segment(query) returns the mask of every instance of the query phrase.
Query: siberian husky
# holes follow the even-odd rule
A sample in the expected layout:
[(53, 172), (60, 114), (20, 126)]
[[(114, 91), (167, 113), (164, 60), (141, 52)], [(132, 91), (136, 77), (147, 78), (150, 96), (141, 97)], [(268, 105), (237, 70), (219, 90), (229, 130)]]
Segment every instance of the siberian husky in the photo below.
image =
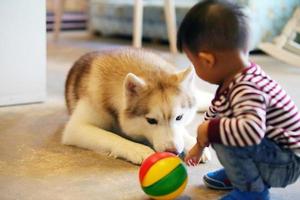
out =
[[(185, 127), (195, 115), (197, 104), (195, 95), (197, 92), (193, 86), (193, 73), (192, 66), (180, 72), (175, 72), (175, 67), (157, 55), (148, 51), (129, 48), (115, 50), (89, 53), (83, 56), (74, 64), (69, 73), (66, 81), (65, 94), (67, 107), (71, 116), (64, 130), (62, 140), (63, 144), (77, 146), (99, 152), (105, 152), (112, 156), (124, 159), (139, 165), (143, 160), (155, 151), (166, 151), (180, 153), (191, 148), (196, 143), (195, 138), (188, 134)], [(210, 158), (210, 153), (206, 150), (202, 158), (204, 162)]]

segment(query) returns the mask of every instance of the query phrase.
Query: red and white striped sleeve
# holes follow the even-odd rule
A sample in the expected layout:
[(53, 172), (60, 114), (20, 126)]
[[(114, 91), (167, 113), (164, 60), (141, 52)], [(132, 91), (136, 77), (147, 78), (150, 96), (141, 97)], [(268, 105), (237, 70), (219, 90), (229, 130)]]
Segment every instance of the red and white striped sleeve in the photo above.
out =
[(212, 104), (204, 114), (204, 118), (205, 122), (206, 120), (210, 120), (216, 117), (216, 112), (213, 107)]
[(260, 143), (262, 139), (265, 135), (266, 129), (266, 113), (267, 101), (266, 97), (262, 91), (253, 84), (246, 82), (237, 84), (231, 91), (228, 100), (229, 105), (228, 110), (231, 110), (230, 114), (223, 117), (212, 119), (210, 120), (208, 130), (208, 136), (210, 143), (219, 143), (230, 146), (235, 146), (239, 147), (250, 146), (255, 145)]

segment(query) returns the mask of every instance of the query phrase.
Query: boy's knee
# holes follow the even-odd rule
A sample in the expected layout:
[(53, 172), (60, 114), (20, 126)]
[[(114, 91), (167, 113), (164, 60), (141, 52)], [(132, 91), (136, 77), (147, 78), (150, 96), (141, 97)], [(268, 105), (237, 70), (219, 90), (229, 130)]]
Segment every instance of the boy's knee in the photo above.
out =
[(266, 183), (270, 186), (273, 187), (285, 187), (295, 182), (299, 179), (300, 173), (300, 164), (297, 160), (297, 158), (293, 158), (289, 163), (276, 165), (272, 163), (268, 164), (264, 163), (258, 163), (258, 167), (260, 171), (261, 175)]
[(252, 156), (253, 154), (253, 148), (245, 147), (234, 147), (223, 145), (224, 144), (213, 143), (212, 146), (214, 150), (215, 150), (217, 155), (223, 157), (228, 157), (228, 156), (232, 158), (232, 157), (236, 157), (247, 158)]
[(259, 145), (250, 147), (232, 147), (220, 144), (214, 143), (212, 145), (222, 165), (227, 166), (227, 170), (238, 167), (249, 168), (250, 166), (254, 166), (253, 170), (258, 170), (261, 177), (268, 186), (275, 187), (284, 187), (295, 182), (299, 178), (300, 174), (300, 158), (299, 158), (291, 152), (280, 148), (277, 145), (266, 140)]

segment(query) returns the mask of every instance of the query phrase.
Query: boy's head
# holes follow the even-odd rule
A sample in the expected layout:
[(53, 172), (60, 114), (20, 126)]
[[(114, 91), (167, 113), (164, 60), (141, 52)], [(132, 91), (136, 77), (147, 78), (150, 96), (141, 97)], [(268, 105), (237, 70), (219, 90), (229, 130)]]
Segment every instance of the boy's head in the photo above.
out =
[[(177, 47), (180, 51), (184, 51), (192, 62), (199, 77), (211, 83), (221, 84), (233, 74), (238, 71), (240, 66), (245, 63), (246, 58), (248, 54), (249, 33), (250, 31), (247, 17), (240, 6), (229, 1), (221, 0), (205, 0), (198, 3), (193, 7), (189, 11), (184, 18), (179, 28), (177, 38)], [(221, 67), (225, 65), (231, 65), (226, 68)]]
[(244, 51), (248, 49), (249, 31), (248, 20), (241, 7), (229, 1), (221, 0), (205, 0), (200, 2), (190, 9), (184, 18), (179, 28), (177, 38), (177, 46), (180, 51), (187, 49), (193, 53), (197, 53), (201, 51), (215, 51), (234, 50), (239, 49)]

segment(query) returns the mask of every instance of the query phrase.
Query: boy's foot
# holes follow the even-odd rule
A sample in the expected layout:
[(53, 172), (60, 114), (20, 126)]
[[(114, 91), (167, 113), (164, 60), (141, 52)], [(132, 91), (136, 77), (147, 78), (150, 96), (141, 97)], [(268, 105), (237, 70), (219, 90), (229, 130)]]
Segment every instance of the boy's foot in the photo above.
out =
[(233, 186), (232, 186), (230, 181), (227, 176), (224, 169), (221, 169), (216, 171), (208, 173), (205, 176), (204, 174), (203, 180), (206, 186), (213, 189), (222, 190), (229, 190), (233, 189)]
[(267, 188), (264, 191), (260, 192), (243, 192), (237, 189), (232, 190), (231, 192), (220, 199), (221, 200), (270, 200), (269, 191)]

